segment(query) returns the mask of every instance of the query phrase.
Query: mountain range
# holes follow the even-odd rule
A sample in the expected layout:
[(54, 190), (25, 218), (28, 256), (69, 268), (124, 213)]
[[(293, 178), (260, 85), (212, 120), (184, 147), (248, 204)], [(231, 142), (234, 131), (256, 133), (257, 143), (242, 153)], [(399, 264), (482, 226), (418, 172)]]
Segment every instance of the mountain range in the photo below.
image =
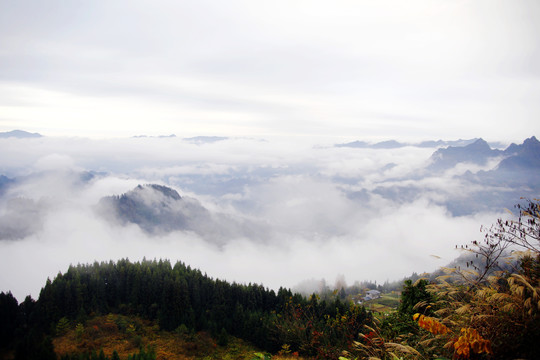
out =
[[(6, 132), (0, 132), (0, 138), (17, 138), (21, 139), (28, 138), (40, 138), (44, 136), (38, 133), (33, 133), (21, 130), (13, 130)], [(197, 136), (195, 137), (189, 137), (183, 138), (184, 141), (196, 144), (214, 143), (215, 142), (226, 140), (228, 139), (227, 137), (217, 136)], [(133, 136), (133, 138), (175, 138), (177, 137), (174, 133), (169, 135), (161, 135), (155, 136), (141, 135)]]
[[(468, 170), (461, 174), (452, 175), (452, 178), (460, 183), (461, 191), (450, 191), (446, 194), (441, 193), (438, 202), (446, 207), (455, 216), (467, 215), (483, 211), (499, 211), (505, 208), (511, 209), (521, 197), (536, 198), (540, 192), (540, 143), (534, 136), (527, 139), (521, 144), (511, 144), (504, 150), (492, 149), (486, 141), (479, 139), (465, 146), (453, 146), (439, 149), (433, 153), (424, 171), (414, 175), (415, 179), (440, 177), (459, 164), (474, 164), (480, 166), (488, 165), (488, 161), (493, 160), (494, 164), (492, 168), (475, 172)], [(383, 183), (376, 187), (372, 192), (385, 198), (404, 203), (413, 201), (427, 192), (441, 191), (433, 189), (420, 187), (417, 183), (409, 183), (403, 181), (406, 185), (387, 186)], [(366, 192), (359, 192), (351, 195), (365, 198)]]
[[(409, 146), (425, 148), (459, 147), (464, 147), (474, 143), (479, 140), (484, 141), (480, 138), (475, 138), (471, 139), (445, 140), (430, 140), (417, 143), (407, 143), (394, 140), (389, 140), (373, 143), (359, 140), (347, 143), (337, 144), (333, 145), (336, 147), (363, 148), (380, 149), (394, 149)], [(504, 147), (504, 144), (499, 142), (492, 142), (491, 146), (498, 148)]]
[(452, 146), (445, 148), (438, 149), (431, 157), (431, 163), (429, 167), (430, 170), (441, 170), (450, 168), (460, 163), (471, 163), (480, 165), (484, 165), (491, 159), (501, 157), (499, 167), (503, 169), (517, 169), (521, 168), (532, 169), (540, 168), (540, 143), (534, 136), (527, 139), (520, 145), (513, 143), (504, 150), (492, 149), (488, 143), (481, 138), (465, 146)]

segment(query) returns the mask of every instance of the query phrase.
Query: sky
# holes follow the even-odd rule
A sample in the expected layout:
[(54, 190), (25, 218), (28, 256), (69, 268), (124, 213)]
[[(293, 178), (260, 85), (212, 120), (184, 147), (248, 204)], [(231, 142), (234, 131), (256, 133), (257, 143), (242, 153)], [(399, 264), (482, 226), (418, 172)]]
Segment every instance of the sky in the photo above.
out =
[(19, 129), (51, 136), (72, 136), (98, 138), (127, 137), (141, 134), (191, 136), (204, 135), (273, 137), (277, 136), (420, 140), (482, 137), (494, 141), (519, 141), (539, 131), (538, 114), (540, 107), (540, 5), (537, 0), (433, 1), (364, 0), (212, 1), (38, 1), (21, 0), (0, 2), (0, 131)]

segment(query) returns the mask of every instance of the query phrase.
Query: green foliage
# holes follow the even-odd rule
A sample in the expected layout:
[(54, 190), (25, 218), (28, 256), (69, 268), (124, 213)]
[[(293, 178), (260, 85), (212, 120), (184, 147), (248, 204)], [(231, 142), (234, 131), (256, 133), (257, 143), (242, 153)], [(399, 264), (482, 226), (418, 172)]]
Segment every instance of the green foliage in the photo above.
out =
[(430, 305), (433, 301), (432, 295), (427, 291), (426, 286), (430, 283), (424, 279), (419, 279), (413, 284), (411, 280), (405, 280), (401, 297), (401, 302), (399, 306), (398, 311), (403, 314), (413, 315), (415, 313), (419, 313), (428, 314), (432, 312)]
[[(183, 325), (191, 332), (205, 330), (218, 336), (222, 328), (227, 333), (250, 341), (263, 348), (273, 351), (278, 345), (269, 337), (269, 327), (273, 312), (279, 311), (286, 298), (259, 285), (252, 284), (246, 285), (234, 284), (212, 279), (182, 263), (178, 263), (173, 266), (167, 261), (144, 261), (140, 263), (132, 263), (126, 260), (121, 260), (115, 263), (111, 262), (86, 265), (71, 266), (65, 274), (60, 274), (52, 281), (48, 281), (40, 295), (39, 301), (41, 323), (56, 325), (62, 317), (74, 320), (82, 313), (110, 313), (135, 314), (151, 320), (157, 320), (161, 329), (171, 331)], [(119, 317), (116, 326), (126, 332), (135, 331)]]
[(64, 335), (69, 329), (70, 325), (70, 321), (66, 317), (62, 317), (58, 322), (56, 326), (56, 335), (59, 336)]
[(266, 353), (261, 353), (259, 352), (254, 354), (254, 358), (250, 360), (271, 360), (271, 355)]
[(412, 336), (416, 335), (416, 339), (418, 339), (418, 335), (419, 329), (417, 324), (413, 320), (412, 316), (408, 314), (399, 312), (394, 312), (383, 317), (379, 325), (380, 333), (385, 339), (393, 340), (397, 339), (402, 338), (404, 334), (407, 334), (409, 339)]
[[(29, 309), (27, 328), (35, 329), (39, 334), (52, 333), (63, 334), (69, 324), (77, 323), (75, 336), (81, 344), (103, 333), (119, 331), (127, 335), (132, 345), (142, 345), (141, 325), (136, 323), (131, 315), (158, 322), (160, 330), (175, 331), (188, 342), (196, 332), (205, 331), (213, 335), (219, 345), (226, 345), (232, 336), (247, 340), (267, 352), (277, 352), (283, 344), (290, 344), (292, 351), (311, 356), (337, 358), (338, 348), (346, 345), (356, 337), (360, 328), (369, 317), (363, 308), (344, 303), (337, 297), (332, 301), (321, 300), (314, 297), (309, 300), (286, 289), (280, 289), (277, 293), (255, 284), (243, 285), (213, 279), (179, 262), (173, 266), (167, 261), (147, 261), (132, 263), (127, 260), (70, 266), (67, 272), (46, 283), (37, 302), (28, 301), (20, 308)], [(104, 324), (98, 329), (76, 320), (91, 314), (109, 314)]]
[(137, 354), (129, 355), (127, 359), (128, 360), (155, 360), (156, 358), (156, 354), (154, 350), (152, 349), (147, 349), (145, 352), (145, 349), (141, 348), (139, 353)]
[(126, 333), (131, 336), (133, 336), (135, 334), (136, 330), (136, 328), (134, 324), (129, 324), (126, 329)]
[(78, 323), (75, 328), (75, 333), (78, 340), (81, 340), (84, 333), (84, 328), (83, 324), (79, 323)]
[(217, 337), (217, 344), (220, 346), (228, 346), (229, 336), (227, 332), (224, 328), (222, 328)]
[(190, 331), (185, 324), (182, 324), (176, 328), (175, 331), (179, 336), (187, 336), (190, 332)]
[(78, 321), (94, 315), (115, 313), (100, 330), (113, 333), (118, 330), (131, 336), (132, 342), (138, 342), (136, 337), (140, 326), (122, 315), (136, 315), (144, 319), (158, 322), (160, 330), (173, 331), (180, 327), (180, 332), (187, 335), (186, 341), (198, 331), (206, 331), (212, 334), (224, 344), (228, 341), (225, 334), (246, 340), (266, 351), (278, 351), (282, 342), (272, 336), (273, 319), (281, 312), (287, 302), (301, 303), (306, 301), (301, 296), (292, 294), (290, 290), (280, 289), (278, 293), (255, 284), (244, 285), (213, 279), (179, 262), (173, 266), (167, 261), (147, 261), (132, 263), (127, 260), (72, 266), (63, 274), (59, 273), (55, 280), (47, 280), (36, 303), (29, 297), (19, 307), (10, 294), (0, 294), (0, 310), (13, 315), (13, 321), (2, 322), (0, 329), (7, 335), (2, 337), (8, 348), (13, 348), (22, 340), (20, 335), (14, 338), (17, 328), (32, 329), (41, 336), (48, 334), (64, 334), (70, 324), (79, 324), (75, 331), (79, 340), (94, 336), (97, 330), (85, 327), (86, 321)]
[(337, 359), (343, 350), (349, 348), (353, 341), (358, 339), (358, 333), (366, 322), (370, 322), (371, 318), (364, 308), (351, 304), (341, 302), (338, 297), (332, 302), (318, 301), (317, 297), (312, 296), (310, 300), (305, 302), (295, 302), (291, 301), (285, 304), (284, 310), (274, 319), (274, 337), (279, 340), (281, 344), (287, 344), (287, 350), (298, 352), (304, 355), (324, 359)]
[(389, 297), (383, 295), (383, 297), (373, 300), (371, 300), (377, 303), (383, 305), (388, 308), (396, 309), (399, 307), (400, 303), (400, 302), (397, 298), (393, 298)]
[(289, 344), (283, 344), (281, 350), (279, 352), (280, 355), (287, 355), (291, 353), (290, 346)]

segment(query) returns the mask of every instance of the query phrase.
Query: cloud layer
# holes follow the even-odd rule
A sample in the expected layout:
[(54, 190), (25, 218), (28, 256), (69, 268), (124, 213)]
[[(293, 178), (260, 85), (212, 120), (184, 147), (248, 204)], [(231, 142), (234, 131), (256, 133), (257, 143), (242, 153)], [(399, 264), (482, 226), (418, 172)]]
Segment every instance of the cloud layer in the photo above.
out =
[[(395, 280), (416, 272), (431, 271), (455, 258), (454, 246), (480, 237), (479, 228), (494, 222), (498, 216), (496, 212), (454, 216), (446, 209), (445, 202), (470, 188), (453, 174), (467, 168), (476, 172), (479, 166), (462, 164), (442, 175), (417, 177), (429, 162), (429, 157), (435, 149), (411, 147), (387, 150), (338, 148), (325, 144), (296, 141), (271, 141), (243, 138), (233, 138), (207, 143), (197, 143), (179, 138), (136, 138), (112, 140), (91, 140), (76, 138), (41, 138), (37, 139), (0, 139), (0, 150), (12, 154), (0, 161), (1, 172), (17, 181), (0, 199), (0, 216), (13, 222), (13, 200), (42, 205), (32, 209), (38, 213), (21, 220), (21, 224), (33, 224), (17, 239), (0, 240), (0, 291), (12, 290), (19, 299), (30, 293), (35, 297), (46, 279), (74, 264), (128, 257), (132, 260), (147, 258), (166, 258), (183, 261), (213, 276), (233, 281), (262, 283), (267, 287), (294, 286), (305, 279), (322, 278), (331, 281), (341, 274), (350, 282), (357, 280)], [(193, 226), (188, 230), (146, 231), (135, 224), (105, 219), (95, 208), (102, 197), (126, 193), (138, 185), (156, 183), (170, 186), (205, 209), (205, 216), (193, 218)], [(394, 188), (413, 185), (415, 189), (410, 199), (380, 196), (375, 190), (381, 187)], [(146, 202), (168, 201), (150, 194)], [(27, 213), (16, 211), (19, 217)]]

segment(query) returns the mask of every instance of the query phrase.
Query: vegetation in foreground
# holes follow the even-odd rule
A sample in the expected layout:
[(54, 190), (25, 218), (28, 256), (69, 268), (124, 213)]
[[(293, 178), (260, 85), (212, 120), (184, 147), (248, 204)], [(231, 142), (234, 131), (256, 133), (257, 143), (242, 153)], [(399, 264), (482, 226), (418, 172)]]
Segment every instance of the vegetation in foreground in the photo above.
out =
[[(433, 281), (426, 279), (405, 282), (397, 311), (389, 312), (396, 300), (387, 296), (380, 299), (379, 305), (371, 304), (376, 316), (363, 307), (341, 301), (339, 297), (322, 300), (316, 296), (305, 298), (282, 288), (276, 293), (257, 285), (238, 285), (212, 279), (180, 263), (173, 266), (167, 261), (134, 263), (126, 261), (74, 266), (45, 285), (37, 302), (27, 297), (21, 305), (9, 294), (0, 293), (0, 312), (2, 319), (0, 338), (0, 357), (19, 359), (133, 359), (269, 359), (272, 352), (278, 358), (363, 359), (534, 359), (540, 354), (540, 265), (540, 204), (536, 199), (520, 210), (517, 219), (499, 221), (485, 232), (484, 242), (474, 242), (465, 248), (479, 261), (468, 262), (466, 269), (456, 268), (444, 269), (446, 273)], [(513, 267), (503, 266), (506, 255), (511, 255)]]
[(57, 358), (64, 360), (76, 360), (84, 358), (107, 359), (159, 360), (166, 359), (173, 360), (196, 359), (252, 359), (259, 350), (252, 345), (240, 339), (230, 336), (227, 340), (227, 344), (219, 345), (217, 340), (206, 332), (193, 332), (182, 326), (172, 332), (160, 330), (156, 323), (139, 317), (114, 314), (107, 314), (90, 319), (84, 324), (70, 324), (66, 319), (59, 322), (57, 335), (52, 341)]
[[(468, 262), (465, 269), (455, 268), (444, 269), (446, 273), (433, 282), (421, 279), (415, 283), (405, 282), (401, 303), (398, 311), (372, 327), (366, 327), (361, 336), (362, 340), (354, 343), (355, 349), (346, 353), (342, 359), (362, 359), (366, 358), (385, 359), (437, 359), (535, 359), (540, 353), (540, 252), (540, 203), (535, 199), (523, 207), (518, 206), (519, 216), (514, 220), (500, 220), (490, 228), (485, 230), (485, 239), (481, 242), (473, 241), (471, 245), (464, 248), (480, 262)], [(509, 270), (507, 264), (518, 264)]]

